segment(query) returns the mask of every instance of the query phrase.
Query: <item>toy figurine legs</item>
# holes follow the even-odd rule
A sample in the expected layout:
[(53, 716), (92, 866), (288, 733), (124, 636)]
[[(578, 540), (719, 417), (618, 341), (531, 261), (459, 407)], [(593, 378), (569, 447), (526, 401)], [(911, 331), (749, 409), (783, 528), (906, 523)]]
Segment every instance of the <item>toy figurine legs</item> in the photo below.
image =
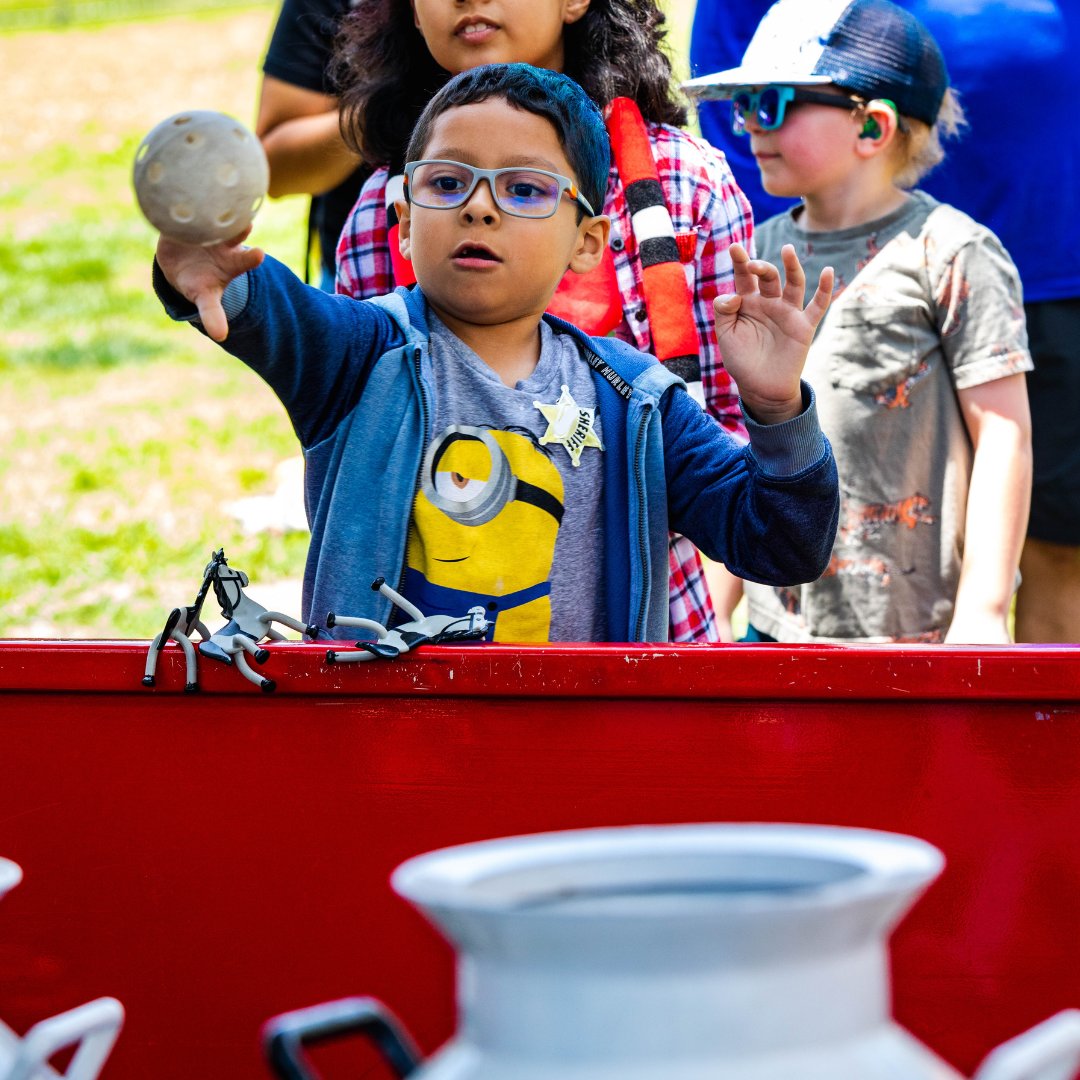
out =
[[(279, 612), (266, 610), (243, 592), (249, 582), (246, 573), (228, 566), (223, 549), (218, 549), (205, 569), (203, 581), (193, 606), (173, 609), (162, 632), (153, 641), (147, 655), (143, 685), (154, 687), (158, 656), (169, 639), (177, 641), (184, 652), (186, 664), (186, 692), (198, 690), (196, 651), (189, 637), (196, 629), (202, 637), (197, 650), (205, 656), (236, 667), (244, 677), (268, 693), (275, 689), (275, 682), (254, 672), (244, 654), (250, 654), (257, 664), (264, 664), (271, 654), (258, 646), (262, 640), (281, 641), (286, 637), (272, 626), (275, 622), (314, 639), (319, 634), (316, 627)], [(229, 621), (212, 635), (200, 619), (202, 603), (212, 587), (223, 616)]]
[(379, 592), (412, 618), (391, 630), (376, 621), (357, 617), (339, 616), (330, 611), (327, 616), (327, 625), (329, 629), (337, 625), (357, 627), (375, 633), (377, 641), (356, 641), (356, 650), (344, 651), (328, 650), (326, 656), (327, 664), (369, 661), (375, 659), (395, 659), (420, 644), (445, 642), (455, 640), (477, 640), (483, 637), (489, 627), (482, 607), (476, 606), (464, 616), (438, 615), (426, 616), (414, 605), (386, 584), (384, 579), (378, 578), (372, 583), (371, 590)]
[(159, 655), (168, 640), (178, 641), (184, 651), (186, 663), (186, 677), (185, 692), (193, 692), (197, 690), (197, 663), (194, 649), (189, 636), (191, 632), (197, 630), (204, 641), (210, 637), (209, 631), (200, 619), (202, 592), (193, 606), (184, 609), (176, 608), (170, 614), (162, 631), (154, 639), (148, 652), (142, 682), (144, 686), (151, 687), (155, 685), (156, 668)]

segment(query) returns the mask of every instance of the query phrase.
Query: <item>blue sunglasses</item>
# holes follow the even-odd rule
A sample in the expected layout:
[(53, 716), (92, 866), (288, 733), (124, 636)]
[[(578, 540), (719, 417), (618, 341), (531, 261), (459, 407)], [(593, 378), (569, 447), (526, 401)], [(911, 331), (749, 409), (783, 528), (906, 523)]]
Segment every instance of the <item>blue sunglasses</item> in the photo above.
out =
[(749, 87), (739, 88), (733, 93), (731, 127), (736, 135), (745, 135), (747, 121), (751, 116), (763, 131), (773, 131), (779, 129), (784, 122), (787, 105), (794, 103), (810, 103), (841, 108), (850, 111), (861, 103), (850, 97), (782, 85), (770, 85), (756, 91)]

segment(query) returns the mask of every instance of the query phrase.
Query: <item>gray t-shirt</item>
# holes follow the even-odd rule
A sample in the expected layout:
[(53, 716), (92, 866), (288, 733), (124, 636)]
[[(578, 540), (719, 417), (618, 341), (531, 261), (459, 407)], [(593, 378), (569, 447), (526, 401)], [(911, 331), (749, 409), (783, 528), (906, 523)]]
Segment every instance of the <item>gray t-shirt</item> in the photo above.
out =
[(430, 313), (430, 347), (435, 387), (432, 444), (427, 449), (410, 525), (405, 593), (425, 614), (464, 614), (474, 603), (482, 603), (494, 623), (494, 641), (601, 641), (606, 633), (602, 564), (602, 432), (591, 371), (572, 339), (541, 323), (541, 351), (537, 367), (530, 377), (508, 388), (481, 358)]
[(804, 375), (815, 389), (822, 429), (833, 445), (840, 477), (841, 516), (831, 564), (818, 581), (789, 589), (747, 584), (750, 624), (779, 640), (941, 641), (951, 622), (962, 560), (968, 485), (974, 455), (955, 392), (1031, 369), (1019, 281), (1014, 264), (995, 236), (963, 213), (916, 190), (898, 211), (864, 226), (832, 232), (808, 232), (798, 226), (799, 208), (766, 221), (755, 233), (759, 256), (778, 264), (782, 244), (793, 243), (811, 284), (827, 264), (837, 273), (835, 297), (811, 348)]

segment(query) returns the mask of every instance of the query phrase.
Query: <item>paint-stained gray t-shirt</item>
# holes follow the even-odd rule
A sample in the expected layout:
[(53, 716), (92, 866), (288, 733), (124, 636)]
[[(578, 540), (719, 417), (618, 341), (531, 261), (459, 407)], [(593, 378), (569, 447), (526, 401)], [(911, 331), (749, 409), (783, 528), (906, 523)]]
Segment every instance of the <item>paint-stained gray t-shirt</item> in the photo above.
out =
[(779, 640), (941, 641), (951, 623), (963, 552), (966, 508), (973, 454), (956, 391), (1031, 369), (1019, 278), (1011, 259), (993, 234), (964, 214), (916, 190), (899, 210), (867, 225), (833, 232), (808, 232), (798, 226), (799, 208), (766, 221), (755, 233), (759, 255), (779, 265), (781, 246), (792, 242), (811, 284), (825, 266), (833, 265), (837, 276), (833, 302), (813, 343), (804, 374), (815, 390), (822, 429), (833, 445), (839, 471), (842, 502), (839, 528), (830, 566), (818, 581), (789, 589), (747, 584), (750, 624)]
[(476, 602), (484, 606), (494, 624), (493, 641), (603, 641), (607, 632), (601, 559), (603, 518), (602, 430), (591, 371), (574, 340), (541, 323), (540, 359), (532, 375), (511, 387), (430, 312), (430, 347), (435, 388), (432, 444), (427, 448), (411, 520), (404, 594), (426, 614), (464, 614)]

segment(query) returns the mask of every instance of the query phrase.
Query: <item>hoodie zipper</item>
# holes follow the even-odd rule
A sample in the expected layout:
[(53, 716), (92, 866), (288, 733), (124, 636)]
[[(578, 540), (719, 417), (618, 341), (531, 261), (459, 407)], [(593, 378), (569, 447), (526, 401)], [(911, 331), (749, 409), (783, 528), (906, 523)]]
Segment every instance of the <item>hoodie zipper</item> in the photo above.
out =
[[(642, 407), (642, 416), (635, 444), (633, 470), (640, 510), (637, 540), (639, 556), (642, 567), (646, 566), (648, 557), (648, 535), (644, 526), (646, 501), (644, 494), (644, 485), (641, 474), (641, 464), (647, 424), (653, 406), (646, 402)], [(632, 398), (632, 386), (616, 372), (595, 352), (585, 342), (581, 342), (583, 355), (590, 366), (607, 381), (611, 384), (615, 391), (629, 403)], [(645, 589), (636, 615), (634, 640), (642, 641), (647, 617), (647, 605), (644, 600)]]
[[(427, 441), (429, 408), (426, 395), (426, 390), (421, 379), (421, 351), (420, 347), (414, 347), (412, 356), (414, 377), (417, 388), (420, 405), (422, 438), (425, 446)], [(397, 590), (400, 594), (404, 595), (407, 557), (408, 529), (407, 525), (405, 546), (400, 553), (399, 560), (400, 569)], [(421, 479), (418, 472), (414, 478), (414, 482), (408, 512), (411, 519), (411, 509), (415, 502), (420, 487)], [(395, 611), (392, 604), (388, 615), (391, 619)], [(389, 620), (386, 625), (390, 625)]]
[[(637, 540), (640, 564), (644, 572), (648, 565), (648, 537), (645, 525), (646, 517), (646, 502), (641, 468), (647, 423), (652, 408), (651, 404), (645, 404), (642, 409), (642, 416), (639, 426), (635, 443), (633, 467), (639, 510), (637, 530)], [(635, 625), (634, 641), (643, 641), (647, 610), (646, 595), (648, 590), (646, 582), (642, 589)]]

